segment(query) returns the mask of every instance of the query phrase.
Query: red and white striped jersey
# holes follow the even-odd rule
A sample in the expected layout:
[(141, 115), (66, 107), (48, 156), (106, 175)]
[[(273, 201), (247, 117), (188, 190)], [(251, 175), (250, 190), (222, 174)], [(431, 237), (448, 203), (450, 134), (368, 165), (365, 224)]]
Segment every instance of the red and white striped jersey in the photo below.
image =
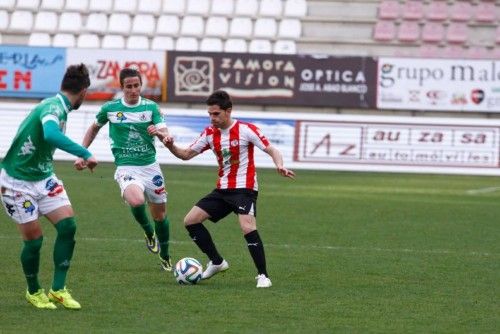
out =
[(268, 140), (255, 125), (249, 123), (236, 120), (228, 129), (219, 129), (213, 126), (206, 127), (195, 142), (189, 147), (195, 151), (201, 153), (209, 149), (213, 151), (217, 158), (219, 168), (217, 186), (218, 189), (227, 189), (244, 188), (258, 190), (257, 176), (254, 161), (254, 145), (263, 150), (270, 145)]

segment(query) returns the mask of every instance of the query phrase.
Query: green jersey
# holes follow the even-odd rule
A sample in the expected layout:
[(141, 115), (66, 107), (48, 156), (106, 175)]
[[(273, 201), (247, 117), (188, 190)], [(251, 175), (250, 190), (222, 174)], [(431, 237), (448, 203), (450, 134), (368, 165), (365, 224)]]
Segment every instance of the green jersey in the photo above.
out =
[(103, 105), (100, 111), (96, 116), (96, 124), (100, 126), (105, 125), (109, 120), (109, 136), (111, 140), (111, 149), (117, 166), (143, 166), (151, 164), (156, 161), (156, 151), (154, 141), (154, 137), (150, 136), (147, 131), (148, 126), (153, 124), (160, 128), (166, 127), (159, 110), (159, 106), (154, 102), (145, 98), (140, 97), (137, 105), (130, 105), (125, 102), (123, 98), (111, 101)]
[[(2, 166), (10, 176), (20, 180), (33, 181), (43, 180), (53, 174), (53, 155), (56, 148), (60, 148), (70, 153), (80, 157), (87, 158), (91, 156), (90, 152), (81, 146), (73, 142), (63, 134), (65, 132), (67, 116), (71, 109), (71, 105), (67, 97), (60, 93), (53, 97), (45, 99), (33, 109), (21, 124), (11, 146), (2, 162)], [(47, 122), (53, 122), (53, 127), (57, 131), (46, 132)]]

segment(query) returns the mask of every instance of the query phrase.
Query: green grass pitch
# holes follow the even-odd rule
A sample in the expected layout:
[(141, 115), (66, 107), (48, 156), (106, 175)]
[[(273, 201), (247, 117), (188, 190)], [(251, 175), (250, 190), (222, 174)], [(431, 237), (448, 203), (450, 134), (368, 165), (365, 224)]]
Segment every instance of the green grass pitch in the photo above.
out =
[[(328, 172), (297, 170), (297, 179), (293, 181), (281, 177), (273, 170), (259, 169), (258, 227), (265, 245), (269, 272), (273, 283), (271, 289), (256, 289), (255, 270), (234, 214), (217, 224), (206, 223), (220, 251), (230, 264), (229, 270), (195, 286), (179, 286), (171, 273), (161, 272), (156, 256), (147, 252), (140, 229), (120, 197), (118, 188), (113, 179), (114, 165), (100, 164), (94, 174), (73, 172), (70, 163), (57, 162), (56, 173), (64, 182), (75, 209), (78, 226), (76, 249), (67, 284), (83, 307), (81, 311), (69, 311), (60, 307), (54, 311), (38, 311), (24, 301), (25, 283), (19, 260), (21, 242), (14, 224), (2, 209), (0, 216), (0, 292), (0, 333), (249, 333), (494, 333), (500, 328), (499, 288), (500, 282), (500, 180), (494, 177)], [(205, 265), (207, 260), (190, 239), (182, 225), (184, 215), (200, 197), (211, 191), (215, 183), (216, 167), (163, 166), (169, 194), (168, 213), (171, 223), (171, 252), (174, 260), (187, 256), (195, 257)], [(45, 239), (42, 254), (40, 280), (46, 291), (50, 288), (55, 230), (44, 220)]]

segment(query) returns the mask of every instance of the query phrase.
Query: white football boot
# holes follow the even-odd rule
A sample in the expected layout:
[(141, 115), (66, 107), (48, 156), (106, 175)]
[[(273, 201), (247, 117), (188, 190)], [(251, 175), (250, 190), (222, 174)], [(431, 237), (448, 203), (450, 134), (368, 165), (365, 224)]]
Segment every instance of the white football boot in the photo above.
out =
[(211, 277), (217, 273), (220, 272), (227, 270), (229, 266), (228, 262), (224, 259), (221, 264), (218, 265), (214, 265), (211, 260), (207, 265), (206, 269), (202, 274), (202, 279), (207, 279)]
[(267, 288), (272, 286), (272, 283), (270, 279), (263, 274), (259, 274), (256, 278), (257, 282), (257, 288)]

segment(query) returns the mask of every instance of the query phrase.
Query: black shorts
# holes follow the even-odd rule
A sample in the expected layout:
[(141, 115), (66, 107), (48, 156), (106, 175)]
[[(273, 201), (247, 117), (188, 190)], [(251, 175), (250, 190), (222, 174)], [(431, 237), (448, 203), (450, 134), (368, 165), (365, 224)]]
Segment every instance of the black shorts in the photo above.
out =
[(210, 193), (196, 203), (197, 206), (207, 212), (210, 216), (210, 220), (214, 223), (222, 219), (232, 212), (236, 214), (250, 214), (256, 217), (257, 215), (256, 205), (258, 192), (250, 189), (215, 189)]

